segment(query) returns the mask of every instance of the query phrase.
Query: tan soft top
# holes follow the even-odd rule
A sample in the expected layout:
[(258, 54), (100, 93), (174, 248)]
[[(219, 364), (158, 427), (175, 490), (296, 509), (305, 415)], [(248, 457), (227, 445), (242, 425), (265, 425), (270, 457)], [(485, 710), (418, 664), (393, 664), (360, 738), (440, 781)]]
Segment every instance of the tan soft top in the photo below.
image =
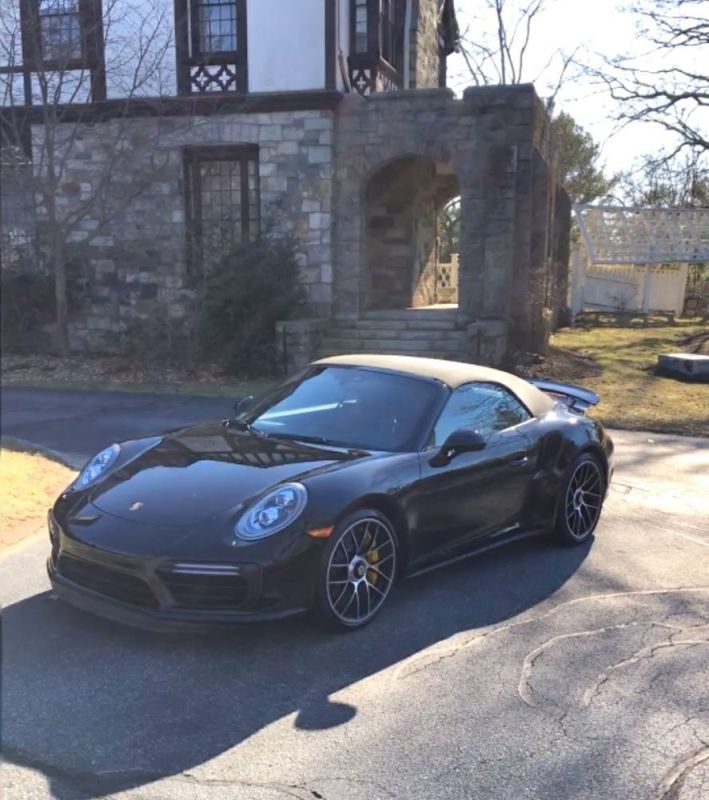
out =
[(387, 370), (437, 380), (453, 389), (470, 382), (488, 382), (500, 384), (511, 391), (535, 416), (541, 416), (553, 408), (554, 402), (549, 396), (528, 382), (507, 372), (478, 365), (439, 359), (396, 355), (354, 354), (321, 359), (313, 363), (324, 365), (352, 366)]

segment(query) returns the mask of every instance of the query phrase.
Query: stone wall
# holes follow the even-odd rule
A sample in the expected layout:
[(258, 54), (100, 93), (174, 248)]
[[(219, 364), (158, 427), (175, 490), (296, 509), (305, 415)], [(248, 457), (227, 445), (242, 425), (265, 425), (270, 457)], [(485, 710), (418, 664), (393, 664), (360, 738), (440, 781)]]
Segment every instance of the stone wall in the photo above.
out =
[(8, 159), (0, 164), (0, 261), (3, 271), (10, 270), (24, 273), (40, 271), (37, 255), (37, 238), (32, 165), (28, 162), (19, 162)]
[(276, 326), (276, 345), (279, 365), (277, 365), (284, 374), (289, 375), (305, 367), (315, 356), (324, 332), (327, 328), (328, 321), (323, 319), (292, 319), (278, 322)]
[[(470, 356), (498, 364), (508, 349), (542, 350), (565, 296), (565, 256), (568, 243), (568, 199), (556, 188), (553, 149), (548, 118), (531, 85), (471, 88), (458, 100), (446, 89), (421, 89), (362, 97), (347, 95), (335, 110), (213, 114), (195, 117), (136, 117), (67, 127), (66, 169), (56, 198), (63, 215), (89, 201), (90, 209), (70, 231), (69, 260), (86, 278), (83, 305), (72, 321), (72, 340), (78, 350), (110, 349), (136, 322), (169, 320), (177, 330), (195, 309), (195, 296), (186, 263), (186, 214), (183, 148), (192, 145), (258, 144), (261, 219), (273, 221), (276, 230), (294, 231), (303, 244), (301, 276), (308, 300), (296, 315), (316, 320), (310, 324), (288, 323), (280, 329), (295, 340), (287, 359), (303, 361), (316, 346), (331, 315), (358, 320), (367, 309), (426, 304), (435, 298), (435, 215), (445, 202), (461, 192), (461, 216), (457, 331), (469, 330)], [(46, 207), (37, 208), (38, 239), (45, 250), (48, 237)], [(108, 167), (111, 177), (105, 192), (94, 195)], [(34, 147), (40, 148), (41, 127), (34, 127)]]
[(345, 98), (338, 111), (338, 132), (336, 146), (335, 311), (361, 313), (366, 309), (368, 278), (363, 272), (367, 261), (367, 229), (362, 224), (364, 188), (394, 161), (415, 156), (448, 165), (457, 178), (461, 194), (459, 314), (462, 322), (488, 320), (503, 322), (510, 348), (544, 349), (553, 298), (559, 294), (553, 290), (554, 272), (549, 267), (566, 233), (552, 236), (552, 223), (557, 206), (552, 151), (547, 118), (531, 85), (469, 88), (462, 99), (455, 99), (449, 90), (422, 90), (376, 95), (365, 100), (353, 96)]
[(438, 8), (439, 0), (413, 0), (412, 7), (412, 25), (410, 51), (410, 89), (417, 88), (421, 89), (438, 87), (441, 64), (438, 42)]
[[(331, 308), (333, 267), (331, 233), (332, 209), (333, 112), (327, 111), (293, 111), (251, 114), (230, 114), (188, 118), (134, 118), (66, 127), (66, 136), (72, 140), (66, 151), (66, 167), (56, 199), (63, 217), (91, 197), (91, 209), (69, 232), (68, 258), (84, 274), (86, 289), (82, 307), (73, 317), (71, 332), (74, 346), (83, 350), (111, 349), (120, 333), (142, 320), (168, 318), (178, 325), (193, 310), (194, 300), (186, 265), (187, 242), (183, 147), (190, 145), (258, 144), (261, 220), (274, 222), (275, 229), (295, 232), (303, 246), (301, 275), (308, 299), (304, 311), (316, 317), (328, 317)], [(38, 233), (41, 246), (48, 238), (46, 207), (38, 206)], [(38, 125), (32, 130), (36, 151), (41, 147), (42, 128)], [(95, 193), (102, 184), (107, 191)], [(38, 152), (34, 163), (42, 162)]]

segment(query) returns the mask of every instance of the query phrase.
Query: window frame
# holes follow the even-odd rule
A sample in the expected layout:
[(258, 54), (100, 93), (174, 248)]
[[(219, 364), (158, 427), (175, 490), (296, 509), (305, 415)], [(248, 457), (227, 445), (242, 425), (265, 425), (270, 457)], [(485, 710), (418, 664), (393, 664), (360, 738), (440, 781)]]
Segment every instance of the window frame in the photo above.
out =
[[(191, 146), (183, 148), (185, 222), (188, 258), (188, 273), (199, 274), (203, 271), (203, 214), (201, 180), (199, 169), (201, 164), (212, 162), (238, 162), (240, 166), (240, 181), (241, 229), (242, 241), (246, 241), (257, 235), (260, 229), (260, 188), (259, 165), (259, 145), (250, 143), (235, 145)], [(249, 163), (255, 163), (255, 195), (256, 217), (255, 230), (251, 230), (249, 176)]]
[(78, 18), (80, 55), (65, 59), (45, 58), (45, 39), (42, 27), (42, 20), (48, 16), (63, 16), (58, 14), (47, 15), (42, 13), (40, 6), (41, 0), (20, 0), (20, 8), (22, 32), (23, 61), (34, 70), (44, 69), (57, 70), (96, 69), (102, 67), (104, 52), (102, 13), (102, 0), (77, 0), (77, 10), (70, 13)]
[[(373, 32), (372, 27), (372, 9), (373, 3), (369, 0), (350, 0), (350, 55), (366, 56), (370, 54), (371, 50)], [(362, 7), (365, 7), (366, 17), (366, 43), (367, 45), (365, 49), (359, 49), (357, 45), (357, 10)]]
[[(380, 0), (378, 25), (379, 57), (383, 61), (398, 73), (403, 73), (405, 30), (405, 6), (398, 0)], [(385, 53), (385, 45), (388, 41), (391, 45), (392, 53)], [(387, 3), (387, 14), (381, 5)], [(393, 57), (389, 59), (389, 55), (394, 56), (398, 55), (398, 59)], [(400, 51), (396, 53), (397, 45)]]
[(239, 0), (220, 0), (219, 5), (232, 5), (234, 9), (236, 29), (234, 35), (236, 48), (228, 50), (203, 51), (200, 45), (203, 33), (199, 15), (199, 11), (203, 4), (202, 0), (189, 0), (191, 38), (190, 47), (191, 58), (209, 59), (227, 54), (231, 56), (241, 51), (241, 32), (245, 19), (245, 10), (243, 14), (240, 6), (245, 5)]
[(235, 88), (221, 89), (221, 92), (244, 93), (248, 91), (248, 39), (247, 4), (246, 0), (233, 0), (236, 17), (236, 49), (229, 51), (201, 52), (200, 41), (199, 0), (174, 0), (176, 76), (177, 75), (177, 95), (208, 94), (219, 94), (215, 89), (200, 89), (197, 83), (193, 81), (193, 72), (203, 70), (208, 67), (234, 68), (234, 80)]
[[(43, 61), (55, 61), (65, 63), (76, 61), (83, 61), (85, 49), (85, 39), (82, 29), (82, 19), (80, 3), (76, 0), (64, 0), (64, 2), (70, 2), (75, 6), (75, 10), (58, 12), (54, 10), (50, 12), (42, 9), (42, 0), (36, 0), (38, 9), (37, 13), (38, 23), (38, 36), (42, 53)], [(58, 19), (71, 18), (73, 30), (75, 20), (76, 26), (75, 30), (78, 36), (78, 55), (74, 55), (64, 58), (50, 58), (46, 55), (49, 38), (44, 25), (45, 20)], [(68, 41), (73, 48), (77, 43), (73, 38)]]
[(450, 390), (432, 425), (426, 440), (425, 450), (429, 450), (433, 448), (438, 449), (443, 445), (435, 443), (435, 431), (449, 403), (452, 399), (456, 392), (466, 387), (478, 385), (485, 386), (491, 386), (500, 389), (515, 401), (519, 406), (528, 415), (527, 418), (513, 425), (495, 431), (488, 437), (489, 441), (501, 433), (513, 430), (534, 420), (535, 416), (527, 406), (512, 390), (500, 383), (493, 381), (487, 381), (478, 380), (466, 382)]
[[(366, 94), (376, 90), (381, 80), (387, 85), (400, 89), (403, 84), (406, 15), (404, 0), (365, 0), (367, 16), (367, 50), (361, 50), (357, 48), (356, 18), (357, 8), (362, 6), (361, 0), (350, 0), (349, 67), (350, 81), (360, 94)], [(398, 54), (400, 63), (394, 64), (385, 57), (384, 48), (385, 28), (395, 31), (393, 41), (398, 43)], [(382, 6), (385, 1), (392, 14), (386, 14)], [(362, 80), (367, 84), (364, 88), (359, 84)]]
[[(399, 74), (403, 73), (403, 50), (405, 38), (405, 3), (400, 0), (364, 0), (367, 12), (367, 47), (364, 51), (357, 48), (356, 17), (357, 7), (361, 4), (361, 0), (350, 0), (350, 56), (373, 58), (384, 63)], [(386, 58), (384, 52), (385, 24), (390, 25), (395, 32), (395, 36), (400, 38), (401, 54), (401, 64), (396, 64)], [(383, 1), (387, 3), (392, 13), (390, 19), (384, 12), (382, 5)]]

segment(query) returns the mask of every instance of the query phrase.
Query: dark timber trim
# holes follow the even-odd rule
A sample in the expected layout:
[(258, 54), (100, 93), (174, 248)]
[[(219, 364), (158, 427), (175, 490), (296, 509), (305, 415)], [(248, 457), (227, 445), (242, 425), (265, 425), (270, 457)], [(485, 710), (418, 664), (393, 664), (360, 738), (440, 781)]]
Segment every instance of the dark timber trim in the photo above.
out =
[(195, 95), (214, 92), (230, 93), (235, 92), (244, 93), (248, 92), (248, 37), (247, 4), (246, 0), (230, 0), (234, 7), (236, 22), (236, 50), (202, 53), (201, 44), (199, 10), (201, 0), (174, 0), (176, 73), (177, 77), (177, 91), (179, 95)]
[(39, 0), (19, 0), (22, 51), (25, 104), (30, 105), (32, 101), (31, 74), (46, 71), (68, 72), (87, 70), (90, 76), (91, 94), (91, 101), (104, 101), (107, 95), (105, 63), (102, 0), (78, 0), (79, 33), (81, 38), (81, 56), (60, 61), (44, 58)]
[(175, 47), (177, 92), (180, 96), (189, 94), (190, 79), (189, 74), (188, 13), (187, 0), (174, 0)]
[(337, 25), (336, 16), (337, 10), (335, 0), (324, 0), (325, 26), (325, 86), (327, 90), (334, 90), (336, 87), (336, 52), (338, 43), (337, 40)]
[[(380, 91), (400, 90), (403, 86), (403, 68), (404, 58), (403, 51), (405, 19), (405, 0), (392, 0), (388, 7), (393, 13), (393, 20), (383, 15), (383, 9), (380, 0), (366, 0), (367, 26), (367, 51), (357, 51), (356, 18), (357, 0), (349, 0), (350, 36), (349, 78), (352, 89), (364, 96)], [(387, 55), (393, 56), (392, 63), (385, 58), (384, 37), (391, 30), (384, 28), (393, 22), (392, 52)]]
[[(201, 115), (309, 110), (335, 110), (342, 98), (342, 93), (335, 91), (307, 91), (241, 94), (233, 93), (206, 95), (193, 95), (188, 97), (119, 99), (85, 104), (70, 104), (55, 106), (59, 122), (80, 122), (93, 123), (115, 118), (150, 117), (177, 117)], [(45, 120), (41, 106), (24, 107), (15, 106), (13, 111), (31, 124), (39, 124)], [(1, 109), (0, 118), (5, 118), (8, 109)]]

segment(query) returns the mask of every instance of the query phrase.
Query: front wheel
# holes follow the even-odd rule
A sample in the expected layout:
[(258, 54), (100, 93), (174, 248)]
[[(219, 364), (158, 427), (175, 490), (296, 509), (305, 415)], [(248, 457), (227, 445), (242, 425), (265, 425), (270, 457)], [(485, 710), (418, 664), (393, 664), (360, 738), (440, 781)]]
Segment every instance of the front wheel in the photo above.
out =
[(559, 500), (555, 530), (558, 539), (567, 544), (576, 545), (584, 543), (592, 536), (600, 517), (605, 491), (605, 482), (602, 466), (592, 454), (581, 454), (574, 461), (568, 471)]
[(368, 623), (380, 611), (388, 597), (396, 576), (398, 543), (393, 526), (385, 516), (375, 510), (361, 510), (349, 515), (338, 524), (324, 553), (319, 571), (316, 607), (318, 615), (328, 626), (343, 629), (359, 628)]

